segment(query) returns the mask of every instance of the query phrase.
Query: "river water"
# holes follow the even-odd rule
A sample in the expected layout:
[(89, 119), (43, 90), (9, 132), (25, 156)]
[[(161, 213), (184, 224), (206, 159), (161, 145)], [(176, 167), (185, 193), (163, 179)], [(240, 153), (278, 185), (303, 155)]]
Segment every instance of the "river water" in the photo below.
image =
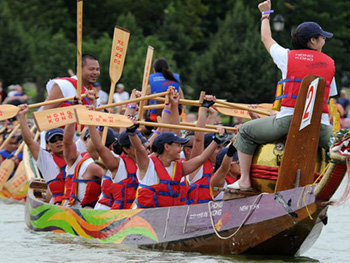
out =
[[(282, 262), (350, 262), (350, 223), (349, 219), (350, 215), (350, 198), (345, 203), (337, 207), (330, 207), (328, 213), (329, 218), (328, 223), (324, 228), (319, 238), (312, 248), (300, 257), (293, 258), (287, 257), (243, 256), (207, 256), (196, 253), (162, 252), (137, 249), (137, 247), (128, 247), (112, 244), (101, 244), (94, 240), (88, 240), (66, 234), (35, 232), (28, 229), (24, 221), (24, 205), (16, 203), (0, 200), (0, 262), (45, 262), (49, 263), (60, 262), (109, 262), (146, 262), (150, 263), (171, 262), (182, 262), (186, 263), (193, 262), (209, 263), (214, 262), (257, 262), (262, 263), (269, 262), (273, 263)], [(345, 184), (342, 184), (335, 195), (336, 199), (344, 190)]]

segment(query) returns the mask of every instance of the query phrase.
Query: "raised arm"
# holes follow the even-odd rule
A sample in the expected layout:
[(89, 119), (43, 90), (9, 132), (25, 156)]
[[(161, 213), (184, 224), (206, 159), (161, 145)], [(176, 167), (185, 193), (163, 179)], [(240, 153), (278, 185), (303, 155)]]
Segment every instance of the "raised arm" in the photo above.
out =
[(23, 138), (24, 142), (27, 144), (30, 151), (34, 159), (37, 160), (39, 155), (40, 149), (40, 144), (36, 141), (34, 139), (34, 135), (30, 130), (27, 120), (26, 116), (29, 108), (27, 104), (23, 104), (18, 106), (21, 110), (19, 112), (17, 116), (17, 118), (20, 124)]
[(72, 123), (65, 126), (65, 129), (63, 139), (63, 154), (65, 159), (68, 166), (68, 167), (72, 166), (78, 157), (80, 153), (77, 150), (77, 149), (76, 145), (74, 141), (75, 127), (76, 123)]
[[(211, 178), (210, 182), (210, 186), (213, 188), (214, 187), (224, 187), (225, 183), (225, 178), (228, 173), (229, 170), (231, 165), (233, 155), (236, 150), (233, 145), (232, 143), (231, 143), (227, 152), (223, 159), (222, 163), (218, 169)], [(212, 192), (214, 197), (219, 194), (219, 191), (217, 191), (213, 190)]]
[[(178, 92), (174, 89), (170, 89), (169, 99), (169, 103), (165, 105), (164, 109), (162, 113), (162, 123), (166, 123), (171, 124), (180, 125), (179, 114), (178, 106), (179, 104), (179, 99), (180, 97)], [(160, 128), (160, 132), (165, 132), (169, 131), (173, 132), (179, 136), (180, 134), (180, 130), (176, 129), (162, 128)]]
[(95, 148), (102, 160), (105, 165), (112, 173), (116, 170), (118, 169), (119, 163), (119, 158), (116, 158), (113, 154), (110, 149), (109, 149), (104, 145), (102, 143), (101, 137), (95, 126), (89, 126), (90, 137), (92, 141), (92, 142), (95, 146)]
[(147, 152), (141, 141), (139, 137), (137, 136), (136, 131), (139, 125), (138, 124), (134, 124), (133, 126), (127, 128), (127, 130), (131, 144), (135, 148), (136, 162), (137, 165), (139, 170), (139, 176), (141, 180), (143, 179), (147, 170), (149, 164), (149, 160)]
[(270, 20), (270, 14), (263, 14), (263, 12), (267, 12), (271, 10), (271, 2), (272, 1), (268, 0), (259, 4), (258, 7), (262, 15), (261, 20), (261, 39), (264, 45), (268, 52), (270, 52), (270, 49), (272, 45), (276, 43), (276, 42), (272, 37), (269, 18)]
[[(208, 109), (214, 104), (216, 99), (215, 96), (210, 95), (206, 95), (200, 108), (199, 113), (198, 121), (196, 126), (199, 127), (205, 128), (207, 115)], [(193, 146), (191, 154), (191, 158), (193, 158), (199, 155), (203, 152), (204, 148), (204, 132), (195, 131), (195, 137)]]

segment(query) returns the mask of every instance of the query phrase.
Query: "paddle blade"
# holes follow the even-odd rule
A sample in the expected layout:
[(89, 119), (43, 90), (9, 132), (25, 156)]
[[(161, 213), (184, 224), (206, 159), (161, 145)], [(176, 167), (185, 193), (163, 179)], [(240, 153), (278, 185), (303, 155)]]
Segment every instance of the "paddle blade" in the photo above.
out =
[(4, 186), (12, 196), (16, 195), (19, 191), (23, 189), (24, 187), (28, 182), (24, 166), (23, 162), (20, 162), (13, 177), (11, 179), (4, 183)]
[(115, 114), (101, 112), (95, 111), (91, 111), (86, 109), (80, 108), (76, 108), (75, 111), (76, 118), (78, 123), (82, 125), (108, 126), (109, 127), (129, 127), (133, 125), (133, 122), (123, 115), (119, 115)]
[(85, 108), (85, 106), (81, 105), (74, 105), (76, 106), (72, 106), (60, 108), (56, 108), (43, 111), (35, 112), (33, 114), (35, 122), (37, 127), (40, 132), (67, 125), (76, 122), (74, 111), (75, 108)]
[(248, 111), (237, 109), (230, 108), (224, 107), (220, 107), (213, 105), (214, 109), (215, 109), (222, 114), (227, 115), (225, 116), (241, 117), (239, 118), (251, 119), (250, 115), (249, 115)]
[(16, 106), (8, 104), (3, 104), (5, 105), (0, 105), (0, 121), (6, 120), (16, 116), (20, 109)]
[(13, 171), (15, 167), (15, 162), (11, 159), (6, 159), (1, 163), (0, 170), (0, 192), (2, 189), (4, 184), (8, 179)]
[(128, 44), (129, 39), (130, 35), (130, 32), (126, 29), (116, 26), (114, 30), (113, 44), (112, 47), (110, 62), (110, 72), (109, 70), (110, 78), (112, 83), (116, 84), (117, 82), (120, 78), (123, 70)]

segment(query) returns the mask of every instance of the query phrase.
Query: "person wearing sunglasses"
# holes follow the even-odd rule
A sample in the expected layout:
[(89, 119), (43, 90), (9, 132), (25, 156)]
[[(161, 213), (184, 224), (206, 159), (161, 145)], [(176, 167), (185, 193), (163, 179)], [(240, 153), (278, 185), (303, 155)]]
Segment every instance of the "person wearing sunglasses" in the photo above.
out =
[(52, 194), (52, 197), (49, 203), (60, 205), (63, 199), (65, 184), (65, 179), (66, 175), (65, 170), (66, 166), (66, 162), (63, 155), (63, 137), (64, 133), (63, 129), (59, 128), (52, 129), (46, 132), (45, 139), (47, 147), (46, 150), (40, 147), (40, 143), (34, 140), (34, 135), (29, 128), (26, 116), (29, 108), (27, 104), (23, 104), (18, 106), (20, 109), (17, 118), (21, 126), (23, 139), (27, 145), (34, 159), (35, 160), (43, 178), (47, 184)]

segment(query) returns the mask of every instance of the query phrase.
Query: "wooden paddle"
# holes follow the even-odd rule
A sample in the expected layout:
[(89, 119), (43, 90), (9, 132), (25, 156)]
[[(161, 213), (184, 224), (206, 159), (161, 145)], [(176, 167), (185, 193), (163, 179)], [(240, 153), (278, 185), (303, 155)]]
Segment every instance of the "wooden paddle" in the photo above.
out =
[[(78, 123), (84, 125), (94, 125), (99, 126), (118, 127), (116, 128), (123, 127), (129, 127), (134, 124), (127, 116), (101, 112), (87, 110), (86, 108), (76, 108), (75, 110), (76, 118)], [(205, 128), (187, 126), (183, 125), (176, 125), (160, 123), (153, 122), (137, 121), (138, 124), (146, 126), (159, 127), (174, 129), (186, 130), (199, 131), (211, 133), (218, 133), (218, 130)]]
[[(108, 105), (112, 103), (113, 96), (115, 89), (116, 84), (119, 80), (121, 76), (123, 69), (127, 50), (130, 34), (130, 32), (126, 29), (116, 26), (114, 30), (113, 42), (112, 47), (110, 61), (110, 65), (109, 72), (111, 83), (108, 101)], [(108, 130), (108, 128), (104, 128), (102, 135), (102, 144), (105, 144), (106, 139)]]
[(2, 144), (0, 147), (0, 151), (4, 148), (11, 139), (15, 133), (16, 133), (20, 126), (20, 124), (17, 124), (11, 132), (6, 139)]
[[(19, 164), (13, 177), (9, 180), (4, 183), (4, 186), (12, 196), (13, 196), (25, 187), (25, 186), (28, 182), (28, 180), (25, 168), (24, 161), (22, 160)], [(40, 133), (41, 132), (37, 131), (34, 140), (36, 141), (38, 140)]]
[[(16, 165), (14, 160), (23, 149), (25, 142), (23, 141), (18, 148), (15, 153), (13, 157), (9, 159), (4, 160), (1, 164), (0, 169), (0, 192), (2, 189), (4, 184), (8, 179), (12, 173), (15, 168), (15, 164)], [(35, 126), (34, 125), (31, 129), (31, 133), (32, 132), (35, 130)]]
[[(8, 104), (2, 104), (4, 105), (0, 105), (0, 121), (8, 119), (13, 117), (17, 115), (20, 110), (20, 108), (16, 106)], [(73, 100), (76, 98), (73, 96), (71, 97), (61, 98), (53, 100), (36, 103), (28, 105), (28, 108), (35, 108), (43, 106), (71, 100)], [(80, 96), (85, 98), (86, 94), (84, 94)]]
[(33, 112), (33, 115), (35, 123), (39, 131), (44, 131), (63, 126), (76, 122), (75, 114), (74, 113), (74, 109), (80, 107), (85, 108), (85, 106), (81, 105), (76, 105), (72, 106), (59, 108), (56, 108), (43, 111)]
[[(81, 0), (77, 0), (77, 96), (79, 100), (81, 98), (82, 82), (82, 78), (81, 74), (82, 70), (82, 60), (81, 62), (82, 54), (82, 35), (83, 15), (83, 1)], [(81, 126), (79, 125), (78, 124), (77, 131), (80, 135), (81, 130)]]
[(267, 111), (256, 109), (250, 108), (247, 106), (242, 104), (236, 103), (227, 102), (222, 100), (216, 100), (216, 106), (223, 105), (231, 107), (237, 109), (245, 110), (248, 111), (253, 112), (264, 115), (269, 116), (270, 116), (271, 113)]
[[(153, 47), (149, 46), (148, 47), (147, 54), (145, 64), (143, 79), (141, 94), (141, 97), (145, 97), (148, 85), (150, 72), (152, 65), (151, 67), (153, 57), (154, 49)], [(143, 100), (140, 102), (138, 116), (138, 120), (141, 120), (143, 117), (143, 112), (144, 102)]]

